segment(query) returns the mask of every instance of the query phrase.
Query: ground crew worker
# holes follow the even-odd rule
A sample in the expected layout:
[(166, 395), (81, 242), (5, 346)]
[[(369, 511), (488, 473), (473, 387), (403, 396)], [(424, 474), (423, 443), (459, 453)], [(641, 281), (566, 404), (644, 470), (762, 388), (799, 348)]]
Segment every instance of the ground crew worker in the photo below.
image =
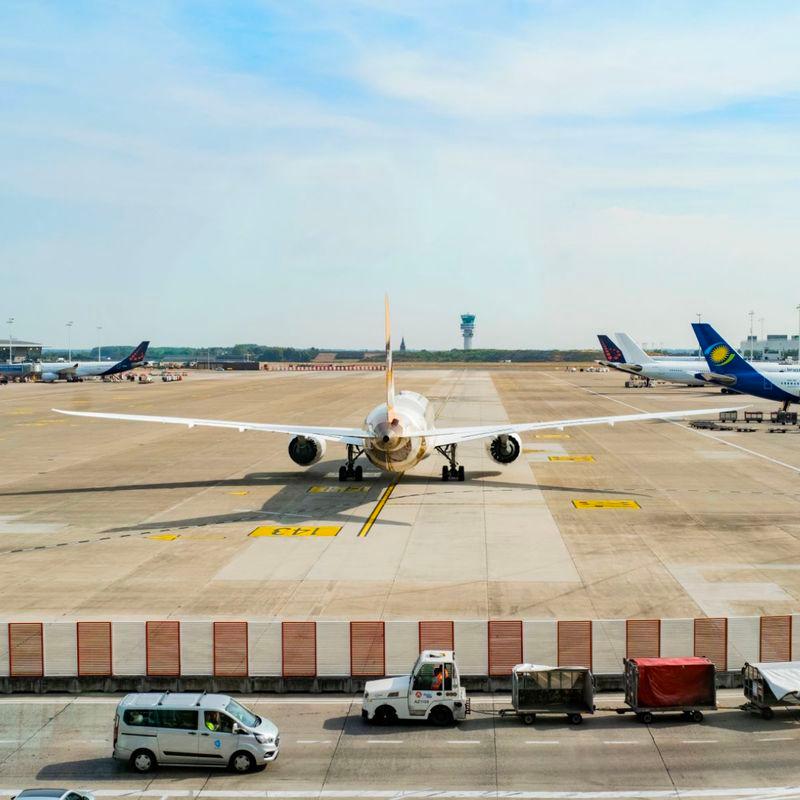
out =
[(216, 732), (220, 730), (221, 724), (219, 712), (212, 711), (210, 712), (205, 712), (205, 725), (207, 729), (213, 732)]
[(442, 691), (444, 684), (444, 680), (449, 680), (449, 672), (446, 668), (436, 667), (434, 671), (434, 677), (432, 685), (432, 691)]

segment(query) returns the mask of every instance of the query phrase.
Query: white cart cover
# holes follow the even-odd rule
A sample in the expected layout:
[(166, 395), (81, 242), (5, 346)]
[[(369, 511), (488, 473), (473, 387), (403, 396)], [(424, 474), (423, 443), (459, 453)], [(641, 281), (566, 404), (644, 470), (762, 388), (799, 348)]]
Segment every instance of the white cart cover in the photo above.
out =
[(800, 704), (800, 661), (792, 662), (767, 662), (750, 664), (760, 672), (773, 694), (779, 701), (790, 704)]

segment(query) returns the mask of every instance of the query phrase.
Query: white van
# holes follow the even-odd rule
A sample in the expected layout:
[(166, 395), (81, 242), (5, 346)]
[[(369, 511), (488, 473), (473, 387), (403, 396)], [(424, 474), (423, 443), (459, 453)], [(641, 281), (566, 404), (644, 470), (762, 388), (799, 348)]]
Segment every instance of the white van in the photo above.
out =
[(221, 766), (242, 773), (264, 767), (278, 757), (280, 738), (277, 727), (270, 721), (258, 716), (225, 694), (152, 692), (127, 694), (117, 706), (114, 727), (114, 758), (125, 761), (137, 772), (147, 773), (159, 764)]

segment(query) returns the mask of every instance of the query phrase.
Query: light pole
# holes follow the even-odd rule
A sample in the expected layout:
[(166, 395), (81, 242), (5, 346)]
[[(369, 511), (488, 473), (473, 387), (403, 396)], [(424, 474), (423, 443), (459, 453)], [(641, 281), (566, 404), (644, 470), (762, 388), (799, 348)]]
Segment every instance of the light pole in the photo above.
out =
[(9, 328), (9, 356), (8, 363), (11, 364), (13, 363), (12, 348), (13, 337), (12, 336), (12, 326), (15, 320), (13, 317), (9, 317), (7, 321)]
[(752, 309), (749, 313), (750, 323), (750, 331), (749, 335), (750, 349), (750, 361), (754, 360), (753, 359), (753, 330), (754, 312)]
[(98, 361), (102, 361), (101, 349), (102, 345), (101, 342), (101, 338), (102, 326), (97, 326), (98, 338)]
[(68, 321), (70, 322), (66, 323), (68, 340), (68, 362), (71, 362), (71, 329), (74, 323), (73, 321)]

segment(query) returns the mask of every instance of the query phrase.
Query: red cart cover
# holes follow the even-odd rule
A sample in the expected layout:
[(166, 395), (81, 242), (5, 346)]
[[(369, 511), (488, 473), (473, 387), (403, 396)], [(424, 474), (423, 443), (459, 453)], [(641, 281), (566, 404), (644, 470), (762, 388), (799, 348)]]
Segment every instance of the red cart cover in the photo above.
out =
[(701, 657), (687, 657), (683, 658), (634, 658), (629, 661), (636, 666), (638, 673), (638, 695), (636, 705), (643, 707), (701, 706), (714, 704), (715, 696), (715, 666), (709, 659)]

